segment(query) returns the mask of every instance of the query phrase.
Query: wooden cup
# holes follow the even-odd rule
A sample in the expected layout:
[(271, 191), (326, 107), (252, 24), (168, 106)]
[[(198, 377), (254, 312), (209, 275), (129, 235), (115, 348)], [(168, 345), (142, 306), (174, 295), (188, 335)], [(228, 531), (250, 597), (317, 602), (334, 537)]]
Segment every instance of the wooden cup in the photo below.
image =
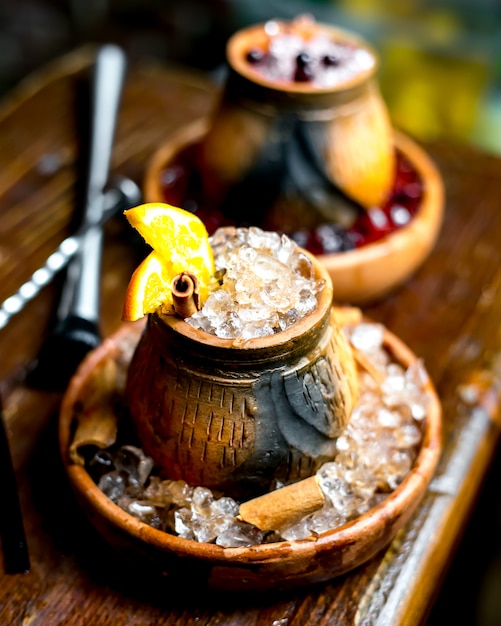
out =
[(321, 464), (333, 456), (336, 439), (348, 421), (357, 396), (356, 368), (351, 348), (335, 322), (332, 310), (332, 285), (325, 268), (311, 256), (317, 278), (325, 282), (315, 310), (287, 329), (270, 336), (242, 341), (220, 338), (193, 327), (178, 316), (151, 314), (130, 365), (126, 390), (127, 403), (144, 451), (153, 458), (165, 477), (211, 488), (240, 499), (266, 492), (274, 480), (288, 483), (312, 475)]

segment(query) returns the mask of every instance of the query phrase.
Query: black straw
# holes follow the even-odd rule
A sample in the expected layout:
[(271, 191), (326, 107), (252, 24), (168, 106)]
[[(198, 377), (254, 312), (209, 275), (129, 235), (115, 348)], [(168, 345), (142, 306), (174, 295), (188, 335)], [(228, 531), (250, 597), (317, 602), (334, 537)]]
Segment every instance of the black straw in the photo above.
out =
[(0, 472), (2, 487), (2, 512), (0, 516), (0, 528), (5, 568), (6, 572), (11, 574), (20, 573), (28, 573), (30, 568), (30, 562), (19, 498), (17, 483), (9, 445), (3, 412), (2, 400), (0, 395)]

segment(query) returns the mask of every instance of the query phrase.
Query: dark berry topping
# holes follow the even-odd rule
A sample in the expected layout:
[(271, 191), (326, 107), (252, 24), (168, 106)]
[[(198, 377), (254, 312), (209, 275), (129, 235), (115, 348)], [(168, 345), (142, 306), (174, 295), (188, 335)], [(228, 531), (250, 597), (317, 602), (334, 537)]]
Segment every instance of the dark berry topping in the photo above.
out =
[(339, 58), (332, 54), (326, 54), (322, 59), (322, 64), (326, 67), (334, 67), (338, 66), (341, 62)]
[(306, 52), (302, 52), (296, 56), (296, 62), (297, 68), (303, 68), (311, 64), (312, 62), (312, 57)]
[[(286, 233), (299, 245), (314, 254), (329, 254), (348, 251), (375, 242), (408, 224), (418, 210), (423, 198), (423, 182), (411, 163), (397, 151), (397, 164), (393, 189), (388, 198), (381, 206), (362, 210), (351, 227), (346, 228), (334, 223), (322, 223), (310, 229), (294, 229)], [(193, 156), (188, 151), (164, 171), (161, 179), (165, 201), (176, 206), (180, 206), (198, 215), (211, 235), (218, 227), (232, 225), (237, 226), (254, 225), (253, 220), (241, 217), (238, 222), (232, 216), (226, 215), (219, 209), (207, 202), (200, 177), (193, 165)]]
[(312, 63), (312, 59), (310, 55), (304, 52), (299, 54), (296, 58), (296, 67), (294, 75), (294, 81), (299, 82), (307, 82), (313, 80), (314, 74), (311, 63)]
[(265, 56), (264, 52), (262, 50), (255, 48), (257, 49), (253, 49), (249, 50), (246, 56), (246, 60), (252, 65), (256, 65), (260, 63), (264, 60)]

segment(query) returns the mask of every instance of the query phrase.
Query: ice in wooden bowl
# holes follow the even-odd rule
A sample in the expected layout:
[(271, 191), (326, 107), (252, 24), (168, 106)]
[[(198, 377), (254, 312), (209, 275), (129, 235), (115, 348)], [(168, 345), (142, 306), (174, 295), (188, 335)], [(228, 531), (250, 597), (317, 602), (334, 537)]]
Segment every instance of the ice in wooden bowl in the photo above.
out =
[[(147, 325), (142, 321), (126, 324), (85, 359), (65, 394), (60, 417), (60, 444), (65, 467), (77, 498), (99, 532), (122, 553), (141, 559), (152, 570), (220, 591), (253, 591), (291, 588), (327, 580), (355, 568), (384, 548), (412, 515), (434, 473), (440, 450), (441, 405), (423, 364), (400, 340), (382, 326), (363, 319), (358, 308), (334, 309), (330, 312), (356, 360), (357, 398), (342, 429), (331, 434), (330, 454), (309, 477), (296, 476), (294, 481), (276, 480), (271, 472), (265, 494), (243, 498), (178, 478), (166, 478), (161, 469), (142, 449), (142, 441), (132, 424), (126, 392), (129, 369)], [(187, 412), (178, 446), (186, 445), (186, 435), (193, 430), (194, 413)], [(234, 359), (214, 370), (214, 380), (220, 381), (236, 366)], [(214, 348), (207, 332), (190, 327), (190, 341), (202, 340)], [(265, 449), (280, 451), (273, 443), (277, 423), (272, 419)], [(182, 384), (167, 406), (184, 402), (186, 387)], [(289, 338), (280, 349), (290, 350), (291, 337), (286, 329), (273, 335)], [(303, 392), (315, 394), (309, 374), (302, 385)], [(265, 368), (255, 382), (273, 385)], [(232, 412), (233, 403), (220, 402), (220, 410)], [(207, 423), (212, 425), (220, 418), (215, 408)], [(265, 420), (256, 407), (248, 417)], [(178, 352), (181, 370), (187, 363), (182, 352)], [(229, 443), (238, 442), (238, 432), (234, 431)], [(192, 440), (185, 450), (197, 450)], [(256, 465), (258, 471), (271, 465)], [(262, 442), (252, 449), (262, 450)], [(202, 438), (210, 433), (198, 431)], [(204, 390), (197, 382), (194, 388)]]

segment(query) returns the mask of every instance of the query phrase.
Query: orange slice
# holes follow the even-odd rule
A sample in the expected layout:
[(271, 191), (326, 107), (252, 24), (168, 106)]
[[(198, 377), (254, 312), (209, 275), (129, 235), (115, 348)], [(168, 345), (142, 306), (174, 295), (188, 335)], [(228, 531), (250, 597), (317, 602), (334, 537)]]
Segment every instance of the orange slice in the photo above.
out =
[(215, 270), (213, 255), (208, 233), (204, 224), (196, 215), (182, 209), (163, 203), (146, 203), (123, 212), (130, 223), (153, 249), (152, 253), (143, 261), (133, 274), (126, 292), (122, 320), (133, 321), (155, 310), (162, 304), (172, 305), (170, 287), (174, 277), (182, 272), (187, 272), (196, 276), (199, 283), (201, 303), (207, 298), (211, 280)]
[(171, 282), (165, 270), (162, 258), (154, 250), (141, 263), (134, 272), (129, 282), (125, 295), (122, 316), (122, 321), (136, 321), (146, 314), (154, 311), (164, 303), (167, 305), (172, 304)]

